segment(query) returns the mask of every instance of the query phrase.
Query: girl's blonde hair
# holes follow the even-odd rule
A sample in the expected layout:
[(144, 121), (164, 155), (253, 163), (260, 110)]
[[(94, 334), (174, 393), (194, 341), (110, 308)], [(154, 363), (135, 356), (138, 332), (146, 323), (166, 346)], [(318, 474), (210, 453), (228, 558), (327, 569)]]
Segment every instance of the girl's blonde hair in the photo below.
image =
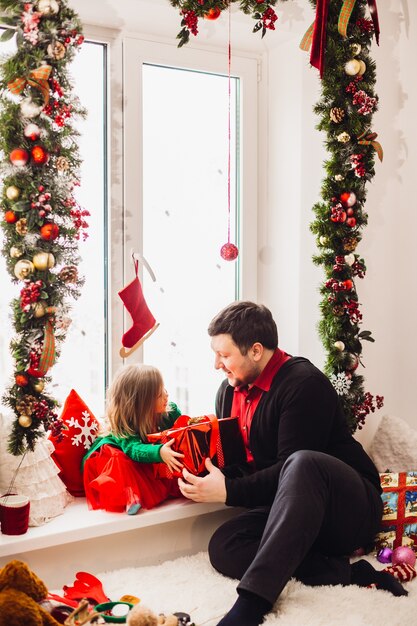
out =
[(128, 365), (119, 371), (107, 391), (107, 407), (106, 416), (111, 431), (115, 436), (126, 437), (133, 435), (138, 435), (145, 442), (147, 434), (156, 431), (160, 417), (155, 411), (156, 402), (163, 389), (163, 381), (161, 373), (157, 368), (147, 365)]

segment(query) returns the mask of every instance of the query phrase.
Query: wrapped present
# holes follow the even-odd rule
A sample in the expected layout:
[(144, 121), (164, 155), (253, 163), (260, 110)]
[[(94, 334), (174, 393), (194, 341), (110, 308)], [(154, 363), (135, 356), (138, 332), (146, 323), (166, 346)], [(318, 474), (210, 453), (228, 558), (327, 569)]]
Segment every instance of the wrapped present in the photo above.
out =
[[(178, 418), (170, 429), (148, 435), (148, 441), (152, 443), (165, 443), (174, 438), (173, 449), (184, 454), (182, 462), (187, 470), (196, 475), (201, 475), (206, 472), (205, 460), (208, 456), (216, 466), (220, 468), (227, 466), (246, 462), (246, 452), (237, 417), (224, 418), (219, 420), (213, 415), (194, 417), (183, 415)], [(155, 464), (155, 472), (157, 476), (163, 477), (181, 476), (180, 472), (173, 474), (164, 463)]]
[(376, 538), (376, 548), (387, 547), (394, 549), (402, 545), (410, 547), (417, 551), (417, 471), (409, 471), (411, 472), (389, 473), (380, 473), (381, 488), (383, 489), (382, 498), (384, 505), (381, 529)]

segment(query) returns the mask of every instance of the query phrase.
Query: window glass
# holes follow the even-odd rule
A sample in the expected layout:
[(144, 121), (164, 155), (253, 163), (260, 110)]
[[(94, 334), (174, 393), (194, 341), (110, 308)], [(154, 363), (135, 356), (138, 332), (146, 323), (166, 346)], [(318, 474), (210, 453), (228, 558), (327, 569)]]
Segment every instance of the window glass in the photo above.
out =
[[(238, 262), (222, 260), (220, 248), (228, 239), (228, 109), (228, 76), (149, 64), (142, 64), (143, 144), (143, 253), (155, 273), (155, 283), (144, 269), (143, 278), (144, 293), (149, 307), (160, 326), (144, 345), (143, 360), (160, 368), (171, 399), (178, 403), (183, 413), (197, 415), (214, 411), (215, 392), (223, 376), (214, 372), (214, 358), (207, 333), (208, 322), (221, 308), (238, 297), (237, 286)], [(238, 104), (239, 78), (232, 78), (230, 104), (231, 133), (230, 142), (230, 241), (236, 243), (237, 190), (239, 109)]]

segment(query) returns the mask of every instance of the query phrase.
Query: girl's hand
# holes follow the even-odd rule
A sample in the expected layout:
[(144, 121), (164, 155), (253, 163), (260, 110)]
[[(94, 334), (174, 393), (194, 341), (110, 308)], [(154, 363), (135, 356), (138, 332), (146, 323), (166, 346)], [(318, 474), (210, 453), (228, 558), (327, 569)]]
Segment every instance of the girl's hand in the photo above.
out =
[(162, 460), (168, 467), (172, 472), (178, 472), (182, 470), (183, 465), (180, 460), (185, 456), (181, 453), (177, 452), (172, 449), (172, 446), (175, 440), (171, 439), (165, 444), (160, 448), (160, 455)]

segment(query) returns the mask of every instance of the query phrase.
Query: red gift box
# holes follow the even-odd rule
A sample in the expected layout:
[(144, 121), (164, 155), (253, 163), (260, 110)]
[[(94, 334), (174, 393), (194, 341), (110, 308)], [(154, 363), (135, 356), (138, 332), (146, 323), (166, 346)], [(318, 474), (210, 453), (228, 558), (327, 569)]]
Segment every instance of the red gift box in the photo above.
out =
[[(246, 453), (237, 417), (231, 417), (218, 420), (215, 415), (206, 415), (194, 418), (184, 415), (178, 418), (170, 429), (148, 435), (148, 441), (152, 443), (165, 443), (174, 438), (173, 449), (185, 455), (181, 460), (185, 468), (193, 474), (200, 475), (206, 473), (205, 460), (208, 456), (217, 467), (222, 468), (228, 465), (246, 462)], [(180, 472), (171, 472), (165, 463), (157, 463), (155, 467), (156, 476), (163, 477), (181, 476)]]
[(382, 497), (384, 505), (381, 529), (376, 538), (376, 544), (378, 548), (385, 547), (395, 548), (404, 545), (417, 550), (417, 471), (409, 471), (411, 472), (389, 473), (380, 473), (381, 486), (383, 490)]

